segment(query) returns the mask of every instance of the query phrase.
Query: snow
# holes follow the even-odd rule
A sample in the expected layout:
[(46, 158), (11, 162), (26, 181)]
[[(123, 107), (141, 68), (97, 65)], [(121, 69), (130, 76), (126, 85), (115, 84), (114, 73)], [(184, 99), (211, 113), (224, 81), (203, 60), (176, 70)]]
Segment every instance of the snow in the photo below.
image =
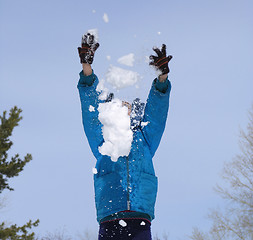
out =
[(124, 69), (111, 65), (110, 66), (107, 73), (106, 74), (106, 79), (113, 87), (117, 89), (121, 89), (130, 86), (132, 86), (137, 83), (140, 79), (140, 75), (136, 72)]
[[(151, 69), (152, 67), (155, 72), (157, 76), (161, 75), (162, 73), (163, 72), (155, 67), (156, 66), (151, 66)], [(146, 57), (146, 61), (148, 64), (150, 60), (149, 57)]]
[(98, 29), (91, 29), (89, 30), (88, 30), (86, 34), (89, 33), (92, 35), (94, 35), (94, 41), (96, 44), (99, 40), (98, 33)]
[(159, 35), (162, 33), (160, 31), (156, 33)]
[(135, 60), (134, 58), (134, 54), (132, 53), (129, 54), (124, 56), (123, 56), (118, 59), (118, 62), (121, 64), (132, 67)]
[(127, 223), (123, 220), (121, 219), (119, 222), (119, 223), (122, 227), (126, 227), (127, 225)]
[(89, 107), (89, 111), (92, 112), (96, 111), (95, 110), (94, 106), (90, 105)]
[(111, 60), (111, 56), (107, 55), (109, 56), (106, 56), (106, 57), (108, 61)]
[[(99, 113), (98, 118), (102, 125), (102, 132), (104, 141), (102, 145), (98, 149), (101, 154), (111, 157), (111, 160), (115, 162), (117, 161), (119, 157), (128, 156), (130, 152), (133, 138), (133, 133), (131, 129), (131, 122), (130, 117), (128, 114), (128, 107), (123, 105), (122, 101), (118, 98), (114, 98), (109, 102), (103, 102), (99, 103), (98, 110)], [(123, 69), (112, 65), (111, 64), (106, 75), (106, 82), (110, 83), (113, 87), (119, 90), (126, 87), (134, 85), (142, 78), (137, 72)], [(99, 94), (99, 100), (106, 100), (108, 95), (109, 91), (105, 86), (105, 80), (101, 79), (96, 89)], [(132, 65), (134, 60), (134, 54), (129, 54), (123, 57), (118, 61), (129, 65)], [(90, 112), (94, 109), (90, 107)], [(107, 59), (111, 59), (108, 56)]]
[(143, 221), (139, 224), (142, 225), (143, 225), (143, 226), (147, 224)]
[(162, 71), (160, 69), (156, 69), (155, 67), (154, 71), (155, 70), (157, 76), (162, 75)]
[(116, 162), (120, 156), (128, 156), (130, 152), (132, 140), (133, 140), (133, 133), (130, 127), (130, 117), (128, 114), (128, 108), (122, 105), (122, 101), (116, 98), (109, 102), (104, 103), (100, 103), (98, 108), (99, 114), (99, 121), (103, 124), (102, 128), (102, 132), (104, 140), (104, 144), (98, 148), (99, 152), (103, 155), (110, 156), (112, 161)]
[(92, 168), (92, 170), (93, 174), (97, 174), (98, 172), (96, 168)]
[(141, 122), (141, 126), (144, 127), (148, 125), (149, 123), (149, 121), (145, 122)]
[(99, 100), (106, 100), (109, 90), (104, 86), (105, 82), (105, 81), (106, 80), (102, 79), (98, 82), (100, 83), (97, 85), (96, 91), (100, 93), (99, 98)]
[(103, 19), (105, 23), (108, 23), (109, 21), (109, 19), (107, 14), (105, 13), (104, 12)]

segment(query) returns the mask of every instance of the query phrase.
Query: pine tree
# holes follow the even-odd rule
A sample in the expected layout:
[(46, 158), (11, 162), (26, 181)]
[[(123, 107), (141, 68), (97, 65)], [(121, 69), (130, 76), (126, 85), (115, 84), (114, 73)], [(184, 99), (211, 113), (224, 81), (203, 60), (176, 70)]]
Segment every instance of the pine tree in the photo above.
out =
[(6, 227), (5, 223), (1, 223), (0, 226), (0, 239), (3, 240), (32, 240), (36, 239), (35, 236), (35, 232), (29, 233), (29, 229), (30, 229), (34, 226), (38, 226), (39, 220), (38, 220), (34, 222), (30, 221), (21, 227), (19, 227), (15, 224), (16, 225), (11, 225), (10, 227)]
[[(9, 161), (8, 156), (8, 152), (14, 143), (10, 139), (14, 128), (19, 125), (19, 123), (22, 118), (20, 115), (22, 110), (15, 107), (10, 110), (9, 117), (6, 116), (7, 112), (4, 110), (2, 117), (0, 114), (0, 121), (1, 119), (0, 128), (0, 194), (6, 189), (13, 191), (14, 189), (9, 185), (8, 181), (9, 179), (19, 175), (20, 172), (23, 171), (25, 165), (33, 159), (30, 153), (26, 155), (23, 160), (19, 156), (19, 154), (15, 154), (15, 156), (11, 157)], [(0, 224), (0, 240), (31, 240), (35, 239), (34, 233), (28, 233), (29, 229), (33, 227), (38, 225), (39, 220), (34, 222), (30, 221), (21, 227), (14, 225), (7, 227), (4, 222)]]
[(27, 163), (32, 160), (32, 158), (31, 154), (27, 154), (24, 158), (24, 160), (19, 159), (19, 154), (17, 154), (8, 161), (8, 150), (12, 147), (13, 143), (10, 139), (9, 139), (12, 134), (14, 127), (18, 126), (19, 122), (22, 118), (19, 114), (23, 111), (20, 108), (19, 110), (16, 106), (10, 110), (9, 118), (6, 117), (6, 110), (3, 114), (3, 116), (0, 116), (1, 123), (0, 128), (0, 194), (4, 189), (15, 190), (8, 185), (8, 179), (19, 175), (19, 174)]

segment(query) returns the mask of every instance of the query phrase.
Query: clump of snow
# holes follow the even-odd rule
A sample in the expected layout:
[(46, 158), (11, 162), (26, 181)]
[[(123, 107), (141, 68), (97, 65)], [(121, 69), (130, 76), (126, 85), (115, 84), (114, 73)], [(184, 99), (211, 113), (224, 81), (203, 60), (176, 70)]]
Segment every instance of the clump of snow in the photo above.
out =
[(156, 75), (158, 76), (162, 75), (162, 71), (159, 69), (157, 69), (155, 68)]
[(118, 62), (121, 64), (132, 67), (135, 60), (134, 58), (134, 54), (132, 53), (129, 54), (124, 56), (123, 56), (118, 59)]
[(89, 111), (92, 112), (96, 111), (95, 110), (94, 106), (90, 105), (89, 107)]
[(143, 226), (147, 224), (143, 221), (139, 224), (142, 225), (143, 225)]
[(141, 126), (144, 127), (148, 125), (149, 123), (149, 121), (145, 122), (141, 122)]
[(132, 86), (137, 83), (140, 79), (140, 75), (136, 72), (128, 70), (123, 69), (115, 66), (111, 65), (108, 70), (106, 77), (107, 82), (109, 82), (113, 87), (117, 89), (121, 89), (130, 86)]
[(109, 19), (107, 14), (105, 13), (104, 12), (103, 19), (105, 23), (108, 23), (109, 21)]
[(159, 35), (162, 33), (159, 31), (156, 33)]
[(119, 222), (119, 223), (122, 227), (126, 227), (127, 225), (127, 223), (123, 220), (121, 219)]
[(98, 108), (99, 114), (99, 120), (103, 125), (102, 130), (104, 141), (103, 145), (99, 147), (99, 152), (103, 155), (110, 156), (112, 161), (116, 162), (120, 156), (128, 156), (130, 152), (132, 140), (133, 140), (133, 133), (130, 127), (130, 117), (128, 114), (128, 108), (122, 105), (122, 101), (118, 99), (114, 99), (110, 102), (100, 103)]
[(104, 78), (103, 80), (102, 78), (99, 82), (99, 84), (97, 86), (96, 91), (100, 93), (99, 98), (101, 100), (106, 100), (108, 95), (109, 90), (104, 86), (105, 82)]
[(111, 60), (111, 56), (107, 55), (109, 56), (106, 56), (107, 60)]
[(94, 35), (94, 41), (96, 44), (99, 40), (98, 33), (98, 29), (91, 29), (89, 30), (88, 30), (86, 34), (89, 33), (92, 35)]
[(92, 168), (92, 170), (93, 174), (97, 174), (98, 172), (96, 168)]
[[(152, 67), (156, 73), (157, 77), (158, 76), (162, 74), (162, 71), (158, 69), (153, 65), (151, 65), (151, 69)], [(145, 58), (145, 62), (149, 63), (150, 61), (150, 59), (147, 55)], [(155, 45), (153, 48), (157, 48)], [(155, 53), (154, 54), (155, 56)]]

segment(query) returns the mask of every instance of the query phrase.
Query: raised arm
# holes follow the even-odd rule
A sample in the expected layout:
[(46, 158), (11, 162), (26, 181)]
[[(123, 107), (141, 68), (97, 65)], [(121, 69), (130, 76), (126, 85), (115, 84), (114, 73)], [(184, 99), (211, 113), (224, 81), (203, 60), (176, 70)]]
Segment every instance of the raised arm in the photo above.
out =
[(78, 50), (81, 64), (82, 62), (83, 71), (79, 73), (80, 77), (78, 84), (78, 88), (80, 97), (82, 112), (82, 117), (84, 129), (86, 135), (90, 146), (93, 153), (96, 156), (100, 154), (98, 151), (98, 147), (103, 141), (102, 130), (100, 121), (98, 119), (98, 107), (99, 101), (98, 97), (99, 95), (96, 89), (98, 82), (98, 78), (94, 73), (91, 67), (92, 61), (93, 63), (94, 54), (99, 45), (99, 44), (94, 41), (94, 36), (88, 33), (82, 37), (82, 47), (79, 47)]
[(83, 71), (84, 76), (88, 76), (92, 74), (92, 69), (90, 64), (86, 63), (82, 63)]
[(157, 56), (151, 55), (149, 60), (151, 60), (150, 65), (154, 66), (159, 73), (159, 76), (153, 81), (152, 85), (147, 101), (143, 118), (143, 122), (146, 126), (142, 130), (144, 136), (149, 146), (152, 156), (154, 155), (157, 148), (160, 142), (163, 133), (165, 128), (169, 106), (169, 99), (171, 87), (171, 84), (167, 77), (170, 70), (169, 69), (168, 64), (172, 57), (172, 56), (166, 57), (166, 45), (163, 44), (161, 50), (157, 48), (152, 48), (157, 54)]

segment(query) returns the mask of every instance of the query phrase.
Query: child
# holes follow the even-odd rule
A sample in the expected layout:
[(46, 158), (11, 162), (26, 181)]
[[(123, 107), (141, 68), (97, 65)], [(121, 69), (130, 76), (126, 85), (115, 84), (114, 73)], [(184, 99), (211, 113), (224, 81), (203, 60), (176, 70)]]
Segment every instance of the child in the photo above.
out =
[[(129, 113), (135, 111), (130, 116), (134, 116), (137, 121), (131, 121), (131, 128), (133, 132), (133, 139), (130, 152), (128, 156), (119, 157), (116, 162), (111, 160), (110, 156), (102, 155), (99, 151), (99, 147), (103, 144), (102, 125), (98, 118), (98, 114), (99, 94), (96, 90), (99, 81), (91, 67), (95, 52), (99, 46), (94, 37), (91, 33), (86, 33), (82, 39), (82, 47), (78, 48), (81, 63), (83, 67), (78, 84), (82, 110), (83, 126), (91, 149), (97, 161), (96, 164), (97, 174), (94, 174), (95, 199), (97, 214), (97, 220), (100, 224), (99, 235), (99, 240), (116, 239), (143, 239), (147, 240), (151, 239), (151, 222), (154, 218), (154, 209), (157, 192), (157, 178), (155, 175), (152, 159), (160, 142), (165, 127), (169, 105), (169, 98), (171, 85), (167, 77), (169, 70), (168, 64), (173, 56), (166, 56), (166, 45), (163, 44), (161, 50), (157, 48), (152, 48), (158, 56), (150, 55), (150, 64), (160, 71), (160, 75), (154, 80), (145, 106), (141, 103), (139, 99), (135, 99), (129, 109)], [(94, 106), (94, 111), (89, 111), (90, 106)], [(142, 127), (141, 122), (149, 123)], [(108, 98), (112, 98), (111, 94)]]

